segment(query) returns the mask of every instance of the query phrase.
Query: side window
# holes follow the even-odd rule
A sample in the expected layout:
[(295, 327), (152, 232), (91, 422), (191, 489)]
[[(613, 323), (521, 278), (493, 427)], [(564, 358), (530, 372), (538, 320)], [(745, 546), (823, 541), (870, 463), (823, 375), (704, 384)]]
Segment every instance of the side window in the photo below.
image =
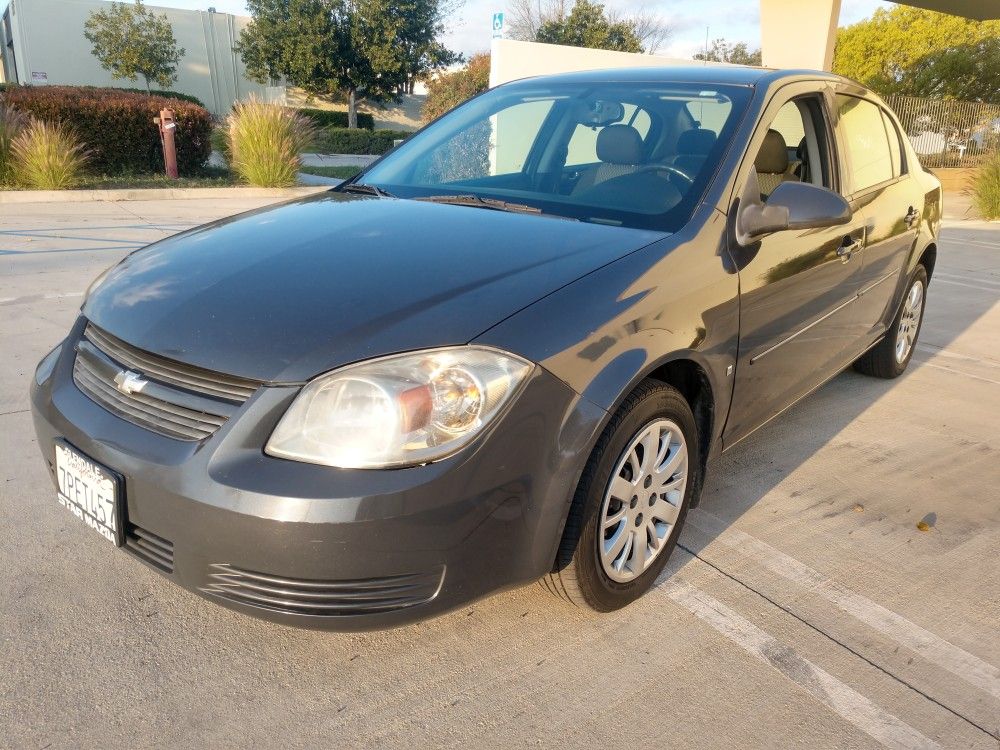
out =
[[(579, 123), (574, 130), (567, 147), (566, 167), (593, 164), (599, 161), (596, 147), (598, 134), (602, 128)], [(643, 109), (633, 104), (624, 104), (625, 114), (619, 122), (630, 125), (636, 129), (645, 142), (651, 126), (651, 116)]]
[(877, 105), (856, 97), (837, 95), (838, 127), (848, 152), (845, 166), (849, 174), (853, 192), (858, 192), (894, 178), (893, 158), (881, 110)]
[(805, 182), (824, 187), (830, 187), (826, 142), (827, 131), (823, 109), (818, 99), (811, 97), (804, 97), (787, 102), (778, 111), (767, 127), (763, 141), (754, 162), (762, 197), (765, 201), (781, 183), (790, 181)]
[(882, 115), (888, 139), (893, 168), (893, 176), (899, 176), (906, 173), (906, 168), (902, 156), (901, 140), (899, 132), (892, 120), (883, 110)]

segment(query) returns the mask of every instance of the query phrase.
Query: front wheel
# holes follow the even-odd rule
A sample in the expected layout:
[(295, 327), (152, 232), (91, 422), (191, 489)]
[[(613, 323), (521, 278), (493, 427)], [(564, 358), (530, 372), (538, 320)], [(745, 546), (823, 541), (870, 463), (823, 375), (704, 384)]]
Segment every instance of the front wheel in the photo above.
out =
[(912, 357), (920, 331), (925, 306), (928, 277), (925, 269), (922, 265), (918, 265), (912, 276), (902, 303), (889, 329), (883, 339), (854, 363), (854, 368), (861, 373), (885, 379), (896, 378), (904, 372)]
[(662, 570), (675, 545), (693, 496), (701, 489), (701, 467), (695, 419), (686, 400), (675, 388), (655, 380), (644, 381), (625, 401), (604, 430), (587, 463), (573, 501), (553, 571), (542, 582), (548, 590), (574, 603), (600, 611), (611, 611), (629, 604), (648, 590)]

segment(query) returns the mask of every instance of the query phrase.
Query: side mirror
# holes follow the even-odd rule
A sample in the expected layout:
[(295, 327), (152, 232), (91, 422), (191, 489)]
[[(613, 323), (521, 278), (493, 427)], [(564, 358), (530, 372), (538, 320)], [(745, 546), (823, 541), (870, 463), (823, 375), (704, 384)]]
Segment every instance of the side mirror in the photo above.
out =
[(792, 229), (800, 230), (836, 226), (849, 222), (851, 217), (850, 206), (844, 198), (831, 190), (806, 183), (791, 181), (781, 183), (769, 196), (766, 203), (762, 202), (756, 170), (752, 169), (740, 200), (736, 225), (737, 241), (742, 245), (750, 244), (763, 235), (774, 232)]

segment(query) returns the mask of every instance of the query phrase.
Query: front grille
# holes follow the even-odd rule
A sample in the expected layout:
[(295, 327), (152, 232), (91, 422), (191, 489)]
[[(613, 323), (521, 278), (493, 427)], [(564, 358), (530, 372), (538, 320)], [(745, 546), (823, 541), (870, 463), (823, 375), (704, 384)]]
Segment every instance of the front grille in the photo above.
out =
[[(256, 381), (233, 377), (176, 362), (139, 350), (88, 323), (82, 340), (78, 343), (73, 372), (74, 381), (83, 393), (107, 410), (126, 420), (157, 433), (174, 439), (194, 441), (206, 438), (215, 432), (254, 392), (259, 385)], [(148, 381), (140, 390), (122, 391), (114, 380), (125, 371), (137, 373)]]
[(144, 561), (166, 573), (173, 573), (173, 543), (133, 524), (129, 523), (126, 527), (125, 540), (125, 548), (130, 552)]
[(292, 614), (327, 616), (362, 615), (401, 609), (428, 602), (436, 596), (443, 578), (443, 567), (429, 573), (356, 580), (324, 581), (298, 579), (269, 575), (245, 570), (226, 564), (212, 564), (207, 584), (202, 591), (232, 602)]
[(193, 366), (180, 363), (142, 351), (111, 335), (92, 324), (88, 324), (83, 335), (105, 354), (127, 369), (141, 373), (154, 380), (208, 396), (214, 396), (242, 404), (253, 394), (259, 385), (257, 381), (232, 376)]

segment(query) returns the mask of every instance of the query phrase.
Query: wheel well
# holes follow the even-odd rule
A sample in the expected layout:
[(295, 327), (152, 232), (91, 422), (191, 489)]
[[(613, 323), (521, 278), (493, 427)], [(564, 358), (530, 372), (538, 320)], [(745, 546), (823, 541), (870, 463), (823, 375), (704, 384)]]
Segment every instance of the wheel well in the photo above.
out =
[(926, 270), (929, 280), (932, 276), (936, 260), (937, 251), (936, 244), (932, 243), (926, 247), (921, 256), (919, 262)]
[(706, 464), (711, 446), (714, 420), (714, 401), (711, 384), (706, 373), (696, 362), (685, 358), (668, 362), (650, 373), (649, 377), (671, 385), (679, 391), (687, 401), (693, 412), (699, 432), (699, 444), (702, 466)]

